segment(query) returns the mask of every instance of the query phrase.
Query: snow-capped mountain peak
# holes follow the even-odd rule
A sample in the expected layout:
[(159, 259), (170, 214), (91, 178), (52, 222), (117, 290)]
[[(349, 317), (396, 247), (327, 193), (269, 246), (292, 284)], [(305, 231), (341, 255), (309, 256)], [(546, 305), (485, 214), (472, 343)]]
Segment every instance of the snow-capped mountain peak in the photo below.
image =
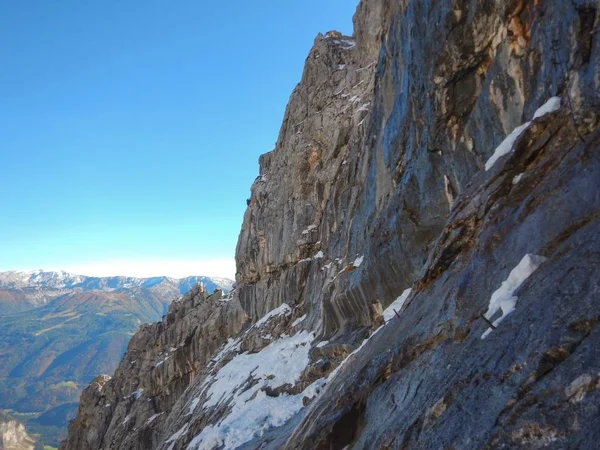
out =
[(0, 272), (0, 289), (20, 289), (33, 287), (47, 289), (58, 289), (58, 290), (79, 288), (85, 291), (95, 290), (108, 291), (136, 288), (153, 288), (162, 285), (172, 287), (176, 287), (180, 294), (183, 294), (200, 282), (204, 283), (207, 290), (219, 289), (226, 292), (231, 291), (234, 281), (220, 277), (192, 276), (179, 279), (162, 276), (158, 277), (140, 278), (121, 276), (97, 277), (73, 274), (62, 270), (56, 271), (45, 271), (41, 269), (32, 271), (16, 271)]

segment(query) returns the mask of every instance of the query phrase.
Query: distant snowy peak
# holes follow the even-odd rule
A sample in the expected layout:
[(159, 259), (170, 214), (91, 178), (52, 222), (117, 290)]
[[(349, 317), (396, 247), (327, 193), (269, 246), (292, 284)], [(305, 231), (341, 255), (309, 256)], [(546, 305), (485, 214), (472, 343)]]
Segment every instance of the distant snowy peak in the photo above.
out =
[(83, 276), (71, 274), (64, 271), (54, 271), (46, 272), (42, 270), (37, 270), (39, 271), (31, 272), (29, 278), (25, 280), (29, 286), (41, 286), (57, 288), (69, 288), (81, 283), (85, 277)]
[(108, 291), (137, 288), (160, 289), (161, 287), (175, 289), (182, 295), (201, 282), (209, 292), (218, 289), (229, 292), (232, 288), (235, 281), (220, 277), (194, 276), (178, 279), (164, 276), (145, 278), (126, 277), (122, 276), (102, 277), (96, 277), (72, 274), (64, 271), (49, 271), (37, 270), (35, 271), (20, 271), (0, 272), (0, 288), (9, 289), (37, 288), (46, 289), (73, 289), (78, 288), (84, 291), (91, 291), (95, 290)]
[(41, 286), (49, 288), (64, 288), (74, 284), (80, 283), (84, 277), (67, 273), (63, 271), (49, 271), (37, 270), (35, 271), (12, 271), (0, 273), (0, 287), (9, 288), (16, 288)]

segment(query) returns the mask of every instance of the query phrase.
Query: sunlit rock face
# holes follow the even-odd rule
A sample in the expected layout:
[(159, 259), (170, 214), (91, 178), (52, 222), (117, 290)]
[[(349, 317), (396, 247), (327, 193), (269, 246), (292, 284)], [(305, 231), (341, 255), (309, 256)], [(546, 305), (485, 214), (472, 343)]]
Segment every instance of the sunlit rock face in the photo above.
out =
[(5, 450), (33, 450), (35, 443), (34, 439), (28, 435), (24, 426), (19, 422), (0, 413), (0, 449)]
[(196, 291), (173, 305), (164, 321), (144, 328), (132, 339), (126, 356), (112, 379), (96, 381), (83, 394), (78, 417), (72, 423), (64, 449), (175, 449), (512, 448), (594, 448), (599, 436), (600, 362), (598, 351), (600, 244), (600, 134), (598, 130), (600, 77), (597, 3), (552, 1), (482, 2), (465, 0), (451, 2), (363, 0), (358, 6), (353, 37), (331, 32), (316, 37), (300, 82), (292, 94), (275, 149), (260, 158), (260, 172), (253, 185), (237, 247), (237, 288), (226, 297)]

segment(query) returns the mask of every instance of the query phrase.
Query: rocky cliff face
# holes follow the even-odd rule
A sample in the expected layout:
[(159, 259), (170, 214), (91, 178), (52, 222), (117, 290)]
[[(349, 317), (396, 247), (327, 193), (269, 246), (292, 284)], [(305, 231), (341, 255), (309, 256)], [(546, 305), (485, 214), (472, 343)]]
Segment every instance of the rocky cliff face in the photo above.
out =
[(132, 340), (127, 354), (113, 378), (99, 378), (85, 392), (63, 449), (330, 448), (592, 448), (598, 439), (600, 358), (598, 354), (600, 222), (600, 174), (598, 2), (457, 0), (452, 2), (364, 0), (358, 6), (353, 37), (332, 32), (317, 37), (298, 87), (292, 93), (276, 148), (262, 157), (237, 247), (237, 289), (226, 298), (195, 291), (174, 305), (163, 322), (143, 328)]
[(33, 450), (35, 446), (35, 442), (28, 434), (24, 426), (19, 422), (0, 413), (0, 450)]

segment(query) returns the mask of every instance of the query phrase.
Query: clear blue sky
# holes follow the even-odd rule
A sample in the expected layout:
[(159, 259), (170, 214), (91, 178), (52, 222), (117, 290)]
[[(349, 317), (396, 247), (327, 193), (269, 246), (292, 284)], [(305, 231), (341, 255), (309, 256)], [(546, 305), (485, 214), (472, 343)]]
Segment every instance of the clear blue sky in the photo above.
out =
[(5, 1), (0, 3), (0, 245), (0, 270), (62, 269), (121, 275), (194, 274), (233, 275), (233, 256), (251, 184), (258, 173), (257, 156), (273, 149), (289, 95), (300, 78), (305, 59), (317, 33), (335, 29), (350, 35), (357, 0), (288, 0), (211, 2), (198, 0), (38, 1)]

